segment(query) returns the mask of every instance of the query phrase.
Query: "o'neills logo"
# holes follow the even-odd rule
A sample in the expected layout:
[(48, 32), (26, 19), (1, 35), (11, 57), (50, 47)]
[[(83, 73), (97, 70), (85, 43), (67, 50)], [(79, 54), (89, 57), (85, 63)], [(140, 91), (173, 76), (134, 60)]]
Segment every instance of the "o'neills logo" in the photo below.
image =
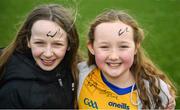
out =
[(87, 98), (84, 99), (84, 104), (89, 106), (89, 107), (98, 109), (97, 102)]
[(129, 110), (130, 109), (128, 105), (124, 103), (119, 103), (121, 104), (113, 102), (109, 102), (108, 105), (112, 107), (124, 109)]

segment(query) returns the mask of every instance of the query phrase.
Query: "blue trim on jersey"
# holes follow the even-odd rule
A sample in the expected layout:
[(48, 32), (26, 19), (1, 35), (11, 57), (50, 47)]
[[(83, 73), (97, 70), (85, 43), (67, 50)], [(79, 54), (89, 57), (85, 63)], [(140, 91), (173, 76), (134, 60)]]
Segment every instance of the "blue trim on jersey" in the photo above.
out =
[[(114, 85), (107, 81), (103, 74), (102, 73), (101, 71), (101, 76), (104, 83), (113, 91), (120, 95), (124, 95), (125, 94), (130, 93), (133, 85), (129, 87), (125, 88), (120, 88)], [(135, 84), (134, 90), (136, 90), (136, 86)]]

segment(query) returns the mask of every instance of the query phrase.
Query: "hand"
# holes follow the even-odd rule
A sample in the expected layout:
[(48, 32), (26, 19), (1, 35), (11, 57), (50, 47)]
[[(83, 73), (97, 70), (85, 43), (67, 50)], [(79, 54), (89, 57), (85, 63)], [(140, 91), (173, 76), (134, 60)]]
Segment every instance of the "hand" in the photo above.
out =
[(166, 108), (164, 109), (169, 110), (174, 110), (176, 105), (176, 102), (174, 97), (171, 97), (169, 100), (169, 102)]

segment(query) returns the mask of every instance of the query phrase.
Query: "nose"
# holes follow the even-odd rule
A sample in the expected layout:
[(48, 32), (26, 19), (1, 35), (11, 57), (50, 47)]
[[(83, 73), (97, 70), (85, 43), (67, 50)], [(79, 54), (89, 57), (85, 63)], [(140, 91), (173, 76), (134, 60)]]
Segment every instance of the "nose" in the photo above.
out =
[(114, 49), (110, 52), (109, 59), (112, 60), (118, 60), (119, 56), (118, 54), (118, 50)]
[(52, 46), (47, 46), (44, 51), (43, 55), (47, 58), (49, 58), (53, 56), (53, 51), (51, 47)]

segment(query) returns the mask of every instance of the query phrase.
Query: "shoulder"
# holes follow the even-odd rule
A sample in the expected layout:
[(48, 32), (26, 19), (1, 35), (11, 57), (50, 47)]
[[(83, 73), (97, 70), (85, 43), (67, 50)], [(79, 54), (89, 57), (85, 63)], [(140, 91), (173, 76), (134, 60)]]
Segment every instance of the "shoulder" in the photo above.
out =
[(83, 61), (85, 62), (81, 62), (78, 64), (79, 74), (79, 84), (78, 91), (78, 95), (79, 97), (80, 90), (84, 81), (87, 76), (96, 66), (94, 65), (88, 66), (87, 62)]
[(22, 64), (23, 60), (23, 59), (27, 59), (21, 54), (16, 52), (13, 52), (13, 53), (10, 57), (7, 63), (7, 66), (16, 65), (17, 66)]
[(30, 60), (29, 61), (27, 57), (19, 53), (13, 53), (9, 60), (8, 61), (5, 68), (4, 75), (3, 79), (5, 80), (20, 79), (30, 79), (35, 78), (34, 72), (35, 70), (34, 65)]
[(87, 72), (88, 73), (94, 69), (95, 67), (95, 65), (88, 66), (87, 62), (85, 61), (78, 63), (78, 68), (81, 74), (82, 73)]
[(168, 92), (169, 91), (168, 87), (168, 83), (167, 85), (163, 80), (159, 79), (161, 89), (165, 91), (166, 92), (167, 91)]
[(80, 80), (84, 80), (84, 79), (95, 67), (95, 65), (88, 66), (87, 62), (83, 61), (85, 62), (81, 62), (78, 64), (79, 74), (79, 78)]
[(163, 106), (165, 106), (166, 107), (170, 98), (173, 96), (170, 95), (169, 86), (168, 88), (169, 85), (162, 80), (161, 79), (159, 80), (160, 84), (161, 91), (159, 95), (162, 101)]
[(161, 97), (163, 97), (163, 96), (162, 92), (166, 94), (166, 95), (169, 99), (171, 97), (169, 89), (168, 85), (169, 87), (169, 85), (162, 80), (160, 78), (159, 82), (160, 80), (160, 87), (162, 91), (161, 93), (160, 94)]

